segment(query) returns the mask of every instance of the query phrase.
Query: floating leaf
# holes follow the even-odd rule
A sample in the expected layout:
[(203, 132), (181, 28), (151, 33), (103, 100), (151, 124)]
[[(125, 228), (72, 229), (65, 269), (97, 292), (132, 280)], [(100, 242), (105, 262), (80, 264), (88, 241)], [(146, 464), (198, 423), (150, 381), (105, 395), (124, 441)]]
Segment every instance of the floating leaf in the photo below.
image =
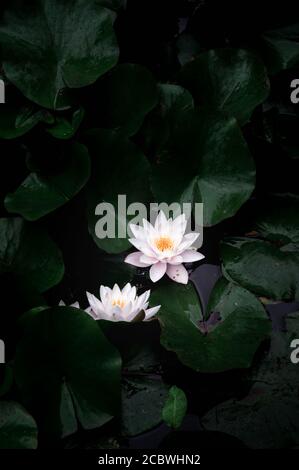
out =
[(76, 308), (66, 307), (58, 307), (53, 309), (43, 310), (31, 317), (25, 328), (24, 335), (18, 347), (15, 364), (15, 377), (23, 398), (39, 423), (41, 430), (51, 437), (61, 437), (77, 431), (77, 420), (86, 430), (101, 426), (111, 419), (119, 411), (120, 397), (120, 373), (121, 359), (116, 349), (108, 342), (95, 321), (84, 312)]
[(254, 163), (244, 140), (234, 118), (227, 119), (219, 115), (211, 115), (202, 111), (190, 111), (183, 113), (174, 126), (172, 137), (168, 152), (163, 155), (163, 160), (153, 168), (152, 183), (152, 190), (159, 202), (196, 202), (204, 204), (204, 225), (213, 225), (225, 219), (234, 215), (244, 202), (248, 199), (254, 188), (255, 180), (255, 170)]
[[(89, 230), (94, 240), (100, 248), (109, 253), (120, 253), (129, 249), (131, 245), (126, 236), (127, 225), (130, 218), (125, 211), (132, 202), (146, 203), (149, 199), (149, 165), (145, 157), (139, 149), (125, 137), (113, 130), (95, 129), (86, 133), (86, 142), (93, 161), (92, 178), (88, 186), (88, 220)], [(113, 237), (109, 238), (99, 238), (96, 233), (96, 226), (97, 222), (107, 216), (107, 209), (104, 213), (96, 215), (96, 207), (103, 202), (110, 204), (109, 214), (109, 222)], [(127, 208), (118, 207), (118, 195), (125, 195)], [(103, 232), (108, 228), (103, 226)], [(123, 233), (119, 234), (119, 227)]]
[(8, 79), (29, 99), (47, 108), (62, 108), (69, 105), (69, 100), (65, 95), (66, 89), (86, 86), (94, 82), (102, 75), (115, 65), (118, 59), (118, 48), (113, 28), (113, 23), (115, 16), (113, 12), (99, 5), (93, 0), (74, 0), (71, 4), (65, 0), (36, 0), (29, 5), (22, 8), (14, 8), (6, 12), (0, 31), (4, 71)]
[(29, 285), (39, 292), (43, 292), (60, 282), (64, 273), (64, 266), (61, 252), (43, 229), (24, 222), (21, 218), (14, 218), (4, 219), (0, 219), (0, 273), (13, 273), (22, 284)]
[(121, 64), (114, 68), (99, 84), (99, 89), (100, 95), (99, 102), (100, 110), (103, 116), (103, 120), (102, 127), (119, 129), (125, 134), (129, 136), (136, 134), (140, 127), (146, 115), (157, 105), (158, 93), (157, 85), (150, 71), (140, 65), (132, 64)]
[(84, 117), (84, 108), (79, 108), (73, 112), (72, 116), (70, 121), (64, 117), (57, 116), (52, 126), (46, 129), (49, 134), (56, 138), (61, 139), (69, 139), (74, 136), (78, 129)]
[(162, 306), (158, 316), (162, 329), (161, 342), (166, 349), (176, 352), (181, 362), (197, 371), (204, 372), (218, 372), (236, 368), (246, 368), (250, 366), (254, 355), (258, 347), (269, 332), (270, 323), (262, 306), (253, 294), (238, 286), (222, 278), (217, 283), (212, 293), (209, 305), (209, 315), (219, 311), (220, 320), (208, 334), (202, 326), (203, 318), (197, 295), (191, 283), (186, 286), (174, 284), (159, 287), (151, 295), (152, 305), (161, 304)]
[(208, 412), (202, 419), (203, 424), (206, 429), (228, 433), (242, 440), (248, 447), (256, 449), (265, 449), (269, 448), (282, 449), (294, 447), (299, 444), (299, 424), (298, 388), (299, 386), (298, 365), (293, 364), (290, 360), (290, 336), (298, 337), (298, 315), (292, 315), (287, 322), (288, 333), (274, 332), (272, 336), (271, 350), (253, 375), (254, 384), (247, 397), (242, 400), (230, 400), (219, 405)]
[(179, 75), (179, 83), (191, 92), (197, 104), (208, 106), (218, 109), (222, 111), (229, 116), (234, 116), (242, 125), (249, 120), (254, 109), (267, 98), (269, 91), (269, 83), (264, 65), (258, 56), (250, 51), (239, 49), (223, 48), (201, 53), (196, 59), (186, 64), (182, 69)]
[(225, 274), (226, 276), (257, 295), (276, 300), (288, 300), (299, 299), (299, 291), (298, 287), (299, 275), (299, 255), (296, 247), (292, 251), (292, 246), (281, 248), (267, 241), (259, 240), (254, 240), (247, 238), (233, 238), (222, 243), (221, 252)]
[(35, 172), (30, 174), (16, 191), (7, 195), (5, 199), (5, 206), (7, 211), (20, 214), (26, 219), (30, 221), (36, 220), (65, 204), (80, 191), (87, 181), (90, 173), (90, 167), (89, 156), (87, 150), (83, 145), (77, 143), (73, 143), (66, 149), (66, 163), (62, 168), (62, 172), (48, 176)]
[(181, 425), (186, 413), (187, 409), (187, 399), (184, 391), (179, 388), (175, 386), (171, 386), (168, 397), (162, 411), (162, 415), (163, 419), (167, 425), (177, 430)]
[(22, 406), (14, 402), (0, 401), (0, 449), (37, 449), (37, 427), (35, 422)]
[(299, 62), (299, 27), (298, 23), (293, 25), (287, 26), (279, 29), (268, 31), (263, 34), (263, 39), (265, 43), (265, 56), (267, 64), (271, 73), (274, 74), (282, 70), (290, 68), (298, 64)]

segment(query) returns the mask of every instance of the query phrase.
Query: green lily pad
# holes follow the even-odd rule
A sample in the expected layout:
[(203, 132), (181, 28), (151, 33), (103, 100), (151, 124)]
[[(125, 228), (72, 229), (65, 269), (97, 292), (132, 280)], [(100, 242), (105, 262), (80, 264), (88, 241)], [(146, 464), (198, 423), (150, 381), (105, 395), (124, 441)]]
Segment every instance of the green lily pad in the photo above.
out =
[(249, 120), (254, 109), (266, 99), (269, 93), (269, 82), (264, 65), (260, 58), (250, 51), (241, 49), (224, 48), (222, 49), (216, 49), (201, 53), (198, 57), (184, 66), (180, 72), (178, 79), (180, 84), (191, 91), (196, 103), (218, 109), (222, 111), (229, 116), (234, 116), (240, 124), (244, 124)]
[(0, 449), (37, 449), (37, 436), (38, 432), (36, 424), (34, 420), (26, 411), (22, 406), (15, 402), (1, 401), (0, 404)]
[(0, 110), (0, 138), (7, 139), (12, 139), (17, 138), (22, 136), (28, 132), (32, 129), (40, 122), (44, 120), (48, 111), (46, 110), (40, 109), (30, 104), (22, 106), (10, 103), (6, 103), (1, 105)]
[(298, 23), (278, 29), (268, 31), (263, 34), (263, 38), (265, 45), (265, 53), (264, 53), (267, 65), (271, 73), (274, 74), (286, 69), (293, 67), (299, 63), (299, 52), (298, 48), (299, 44), (299, 26)]
[(140, 133), (145, 151), (148, 155), (152, 154), (155, 159), (160, 159), (160, 155), (164, 150), (168, 143), (172, 138), (178, 113), (189, 110), (194, 108), (194, 104), (192, 96), (188, 91), (178, 85), (168, 84), (158, 84), (159, 100), (158, 104), (151, 113), (147, 116), (140, 132)]
[[(242, 288), (221, 278), (217, 283), (212, 293), (209, 305), (209, 316), (218, 312), (220, 321), (206, 330), (198, 297), (193, 286), (189, 284), (186, 286), (175, 284), (159, 287), (151, 294), (152, 305), (161, 304), (162, 306), (158, 316), (161, 326), (161, 343), (167, 349), (175, 352), (182, 363), (197, 371), (214, 373), (237, 368), (246, 368), (250, 367), (254, 354), (263, 340), (267, 337), (270, 327), (270, 323), (261, 304), (254, 295)], [(207, 326), (209, 318), (205, 320)]]
[(173, 130), (171, 142), (167, 153), (163, 154), (163, 159), (154, 166), (152, 172), (152, 190), (159, 202), (196, 202), (204, 204), (204, 225), (214, 225), (227, 218), (233, 216), (246, 200), (250, 197), (255, 185), (255, 166), (246, 143), (234, 118), (228, 119), (224, 117), (197, 110), (190, 110), (180, 115)]
[(179, 388), (175, 386), (171, 386), (168, 397), (162, 411), (162, 415), (163, 419), (168, 426), (177, 429), (180, 427), (185, 416), (187, 409), (187, 399), (184, 391)]
[[(94, 129), (86, 133), (86, 144), (93, 160), (92, 177), (87, 187), (88, 213), (87, 211), (89, 231), (97, 245), (106, 252), (117, 254), (129, 249), (131, 245), (126, 236), (121, 239), (118, 227), (126, 234), (127, 225), (131, 217), (124, 213), (118, 207), (118, 195), (126, 195), (127, 206), (134, 202), (145, 203), (150, 199), (149, 182), (149, 163), (140, 150), (123, 135), (112, 130)], [(110, 204), (109, 216), (115, 236), (111, 238), (99, 238), (96, 233), (97, 222), (103, 220), (107, 213), (96, 215), (96, 207), (103, 202)], [(104, 231), (108, 227), (102, 227)]]
[(67, 160), (60, 173), (48, 176), (35, 172), (30, 174), (16, 191), (7, 195), (5, 199), (5, 207), (9, 212), (21, 214), (26, 219), (30, 221), (36, 220), (53, 211), (66, 203), (79, 192), (88, 180), (90, 173), (90, 165), (89, 156), (87, 150), (83, 145), (77, 143), (73, 143), (66, 149), (66, 158)]
[(280, 247), (267, 241), (245, 238), (233, 238), (222, 243), (221, 248), (221, 255), (225, 274), (231, 279), (257, 295), (276, 300), (288, 300), (299, 299), (299, 291), (298, 287), (299, 275), (299, 255), (295, 246), (293, 251), (292, 246)]
[(86, 430), (102, 426), (119, 412), (120, 398), (120, 375), (121, 359), (116, 349), (108, 342), (95, 321), (84, 312), (76, 308), (66, 307), (58, 307), (53, 309), (43, 310), (32, 316), (25, 326), (24, 335), (18, 347), (15, 363), (15, 377), (24, 401), (37, 419), (41, 430), (49, 436), (58, 438), (76, 432), (79, 422)]
[(99, 84), (99, 94), (100, 92), (99, 104), (103, 119), (102, 127), (108, 128), (119, 129), (125, 134), (129, 136), (136, 134), (142, 124), (145, 117), (156, 105), (158, 100), (158, 92), (157, 85), (153, 76), (150, 71), (140, 65), (132, 64), (121, 64), (114, 68)]
[(299, 332), (298, 328), (299, 322), (298, 314), (292, 314), (287, 321), (287, 332), (273, 332), (272, 336), (271, 349), (259, 366), (255, 369), (252, 377), (253, 385), (248, 395), (243, 400), (230, 400), (220, 404), (208, 412), (202, 419), (202, 423), (207, 430), (225, 432), (242, 440), (248, 447), (256, 449), (284, 449), (299, 446), (299, 416), (298, 393), (299, 382), (298, 365), (291, 362), (290, 357), (291, 352), (290, 343), (290, 337), (298, 338)]
[(56, 138), (60, 139), (64, 139), (64, 140), (72, 138), (76, 133), (79, 127), (82, 122), (85, 113), (83, 108), (79, 108), (74, 111), (71, 117), (71, 121), (64, 117), (57, 116), (52, 126), (46, 129), (49, 134)]
[(42, 293), (60, 282), (64, 274), (64, 265), (62, 255), (55, 243), (50, 239), (45, 230), (40, 227), (24, 222), (21, 218), (14, 218), (4, 219), (0, 219), (0, 273), (13, 273), (17, 279), (23, 284), (28, 284), (37, 291)]
[(47, 108), (63, 108), (69, 105), (69, 100), (65, 92), (71, 88), (77, 88), (86, 86), (94, 82), (102, 75), (115, 65), (118, 59), (118, 48), (113, 27), (115, 13), (101, 6), (93, 0), (74, 0), (71, 5), (67, 0), (37, 0), (22, 8), (16, 8), (6, 11), (0, 31), (4, 72), (9, 80), (29, 99)]

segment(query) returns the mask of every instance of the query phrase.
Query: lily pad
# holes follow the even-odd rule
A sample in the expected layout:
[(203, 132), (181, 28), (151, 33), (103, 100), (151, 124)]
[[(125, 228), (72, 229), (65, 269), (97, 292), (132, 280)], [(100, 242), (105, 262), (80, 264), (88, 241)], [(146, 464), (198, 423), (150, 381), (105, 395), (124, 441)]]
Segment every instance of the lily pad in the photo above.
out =
[(270, 327), (270, 322), (261, 304), (254, 295), (242, 288), (221, 278), (216, 284), (209, 303), (209, 316), (218, 311), (220, 315), (219, 321), (207, 332), (202, 321), (208, 322), (208, 317), (204, 321), (198, 297), (192, 284), (185, 286), (175, 284), (159, 287), (151, 294), (152, 305), (161, 304), (162, 306), (158, 316), (161, 326), (161, 343), (167, 349), (175, 352), (182, 363), (197, 371), (204, 372), (219, 372), (236, 368), (250, 368), (254, 355), (262, 341), (267, 337)]
[(299, 63), (299, 26), (298, 23), (278, 29), (268, 31), (263, 34), (263, 39), (265, 43), (265, 56), (266, 62), (271, 73), (274, 74), (280, 71), (293, 67)]
[(114, 68), (99, 84), (99, 90), (100, 94), (99, 103), (103, 119), (103, 127), (119, 129), (125, 134), (129, 136), (136, 134), (142, 124), (145, 117), (155, 106), (158, 100), (158, 92), (157, 85), (153, 76), (150, 71), (140, 65), (132, 64), (121, 64)]
[(219, 109), (229, 116), (234, 116), (240, 124), (244, 124), (249, 120), (254, 109), (266, 99), (269, 93), (269, 82), (264, 65), (260, 58), (251, 51), (240, 49), (224, 48), (222, 49), (216, 49), (201, 53), (198, 57), (184, 66), (180, 72), (178, 79), (180, 84), (189, 90), (192, 94), (197, 104)]
[(171, 142), (167, 153), (163, 154), (163, 159), (154, 166), (152, 172), (152, 190), (159, 202), (196, 202), (204, 204), (204, 225), (213, 225), (229, 217), (233, 216), (246, 200), (250, 197), (255, 185), (255, 166), (246, 143), (234, 118), (228, 119), (220, 115), (216, 115), (198, 110), (191, 110), (181, 114), (177, 120), (173, 130)]
[(0, 219), (0, 273), (13, 273), (18, 281), (22, 283), (28, 284), (37, 291), (42, 293), (60, 282), (64, 274), (64, 265), (62, 255), (55, 243), (51, 240), (45, 230), (40, 227), (24, 222), (21, 218), (12, 218), (6, 219)]
[[(92, 177), (87, 188), (88, 214), (88, 224), (90, 233), (98, 246), (106, 252), (115, 254), (128, 250), (131, 246), (126, 235), (127, 226), (131, 217), (118, 206), (118, 195), (125, 195), (127, 207), (134, 202), (145, 203), (150, 200), (149, 179), (149, 173), (150, 167), (148, 161), (139, 149), (123, 135), (112, 130), (94, 129), (87, 132), (85, 140), (93, 160)], [(101, 238), (97, 236), (96, 229), (97, 222), (107, 216), (108, 209), (109, 222), (113, 232), (111, 238)], [(98, 205), (104, 202), (108, 205), (103, 214), (96, 214)], [(104, 226), (102, 231), (106, 231), (108, 227)]]
[(30, 174), (16, 191), (7, 195), (5, 199), (5, 207), (9, 212), (21, 214), (26, 219), (30, 221), (36, 220), (53, 211), (66, 203), (79, 192), (88, 180), (90, 173), (90, 165), (89, 156), (86, 147), (77, 143), (72, 143), (65, 151), (66, 161), (61, 172), (49, 176), (44, 174), (35, 172)]
[(298, 315), (293, 314), (287, 321), (287, 332), (274, 332), (272, 336), (271, 349), (260, 365), (254, 372), (252, 379), (254, 383), (247, 397), (242, 400), (230, 400), (219, 405), (212, 409), (203, 417), (202, 422), (206, 429), (209, 430), (225, 432), (242, 440), (248, 447), (256, 449), (283, 449), (298, 446), (299, 442), (299, 423), (298, 386), (299, 386), (298, 365), (293, 364), (290, 360), (290, 337), (294, 336), (298, 339)]
[(47, 108), (63, 108), (69, 105), (69, 100), (65, 93), (66, 89), (83, 87), (95, 82), (98, 78), (115, 65), (118, 59), (118, 48), (113, 27), (115, 15), (112, 11), (103, 7), (93, 0), (74, 0), (71, 4), (65, 0), (36, 0), (20, 9), (18, 5), (5, 12), (3, 23), (0, 28), (0, 38), (2, 49), (3, 65), (6, 76), (27, 98)]
[(221, 253), (225, 274), (231, 279), (257, 295), (276, 300), (288, 300), (299, 299), (299, 290), (298, 286), (299, 276), (299, 255), (296, 246), (288, 245), (282, 248), (268, 241), (246, 238), (233, 238), (222, 243), (221, 248)]
[(108, 342), (95, 321), (84, 312), (76, 308), (68, 307), (59, 307), (43, 310), (31, 317), (25, 328), (23, 337), (18, 347), (15, 364), (15, 377), (24, 401), (39, 423), (40, 429), (50, 437), (63, 437), (76, 431), (79, 423), (86, 429), (90, 429), (102, 426), (119, 412), (120, 398), (120, 373), (121, 359), (116, 349)]
[(162, 411), (162, 415), (163, 419), (167, 425), (177, 430), (181, 425), (186, 413), (187, 409), (187, 399), (184, 391), (179, 388), (175, 386), (171, 386), (168, 397)]
[(38, 432), (36, 424), (34, 420), (26, 411), (22, 406), (15, 402), (1, 401), (0, 404), (0, 449), (37, 449), (37, 436)]

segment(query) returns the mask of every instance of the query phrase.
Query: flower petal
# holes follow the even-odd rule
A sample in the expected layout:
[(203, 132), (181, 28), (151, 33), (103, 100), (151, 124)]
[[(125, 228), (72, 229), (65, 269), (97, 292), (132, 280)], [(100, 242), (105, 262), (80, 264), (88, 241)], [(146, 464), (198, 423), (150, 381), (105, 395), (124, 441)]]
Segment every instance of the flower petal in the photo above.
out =
[(195, 250), (187, 250), (180, 254), (183, 260), (183, 262), (193, 262), (201, 260), (205, 258), (205, 256)]
[(184, 236), (183, 239), (179, 246), (178, 245), (177, 251), (179, 254), (184, 250), (185, 250), (191, 247), (195, 240), (198, 238), (199, 234), (200, 233), (192, 232)]
[(150, 264), (146, 264), (141, 262), (140, 259), (143, 253), (138, 251), (139, 252), (134, 252), (130, 254), (126, 257), (124, 261), (129, 264), (133, 265), (137, 267), (146, 267), (150, 266)]
[(164, 275), (166, 271), (167, 267), (167, 264), (165, 263), (160, 262), (151, 266), (149, 274), (152, 281), (152, 282), (156, 282), (161, 279)]
[(168, 259), (167, 258), (167, 263), (173, 265), (179, 265), (183, 263), (183, 259), (182, 256), (178, 255), (180, 256), (174, 256)]
[(153, 307), (149, 309), (145, 310), (145, 320), (143, 321), (148, 321), (150, 319), (155, 315), (156, 315), (159, 310), (160, 310), (161, 306), (162, 305), (158, 305), (158, 306)]
[(92, 294), (88, 292), (86, 292), (87, 298), (90, 306), (95, 315), (98, 317), (103, 314), (105, 314), (104, 308), (102, 302), (98, 299)]
[(154, 228), (159, 231), (163, 230), (163, 228), (167, 229), (167, 220), (165, 215), (163, 211), (160, 211), (156, 219), (155, 223)]
[(178, 265), (169, 265), (171, 264), (167, 265), (167, 270), (166, 272), (169, 277), (170, 278), (176, 282), (184, 284), (188, 284), (188, 273), (186, 269), (183, 265), (184, 264)]
[(140, 259), (140, 263), (141, 262), (149, 266), (150, 265), (154, 264), (160, 261), (157, 258), (151, 257), (145, 255), (141, 255)]
[(132, 238), (133, 239), (129, 239), (129, 242), (136, 248), (144, 254), (148, 256), (153, 256), (153, 252), (151, 248), (148, 244), (147, 242), (140, 240)]

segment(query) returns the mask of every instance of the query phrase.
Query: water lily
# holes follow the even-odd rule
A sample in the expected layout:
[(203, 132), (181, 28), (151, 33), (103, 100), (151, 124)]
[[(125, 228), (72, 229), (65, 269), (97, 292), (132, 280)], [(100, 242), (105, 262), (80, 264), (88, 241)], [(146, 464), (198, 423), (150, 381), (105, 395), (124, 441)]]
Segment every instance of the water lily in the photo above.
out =
[(150, 320), (160, 309), (160, 305), (150, 308), (148, 308), (150, 293), (150, 289), (139, 296), (137, 294), (136, 288), (129, 283), (121, 290), (117, 284), (114, 285), (113, 289), (103, 286), (100, 287), (100, 300), (95, 296), (87, 292), (87, 296), (91, 310), (90, 314), (94, 319), (98, 320), (102, 319), (116, 322), (119, 321), (131, 322), (138, 319), (146, 321)]
[(173, 219), (167, 219), (164, 213), (160, 211), (154, 225), (143, 219), (143, 226), (130, 224), (130, 228), (135, 238), (128, 239), (131, 243), (138, 251), (131, 253), (126, 257), (125, 262), (138, 267), (150, 267), (149, 275), (152, 281), (156, 282), (162, 278), (166, 273), (170, 279), (183, 284), (187, 284), (188, 280), (188, 272), (182, 263), (189, 262), (193, 262), (201, 260), (205, 257), (192, 246), (200, 234), (194, 232), (185, 234), (187, 223), (185, 213)]

